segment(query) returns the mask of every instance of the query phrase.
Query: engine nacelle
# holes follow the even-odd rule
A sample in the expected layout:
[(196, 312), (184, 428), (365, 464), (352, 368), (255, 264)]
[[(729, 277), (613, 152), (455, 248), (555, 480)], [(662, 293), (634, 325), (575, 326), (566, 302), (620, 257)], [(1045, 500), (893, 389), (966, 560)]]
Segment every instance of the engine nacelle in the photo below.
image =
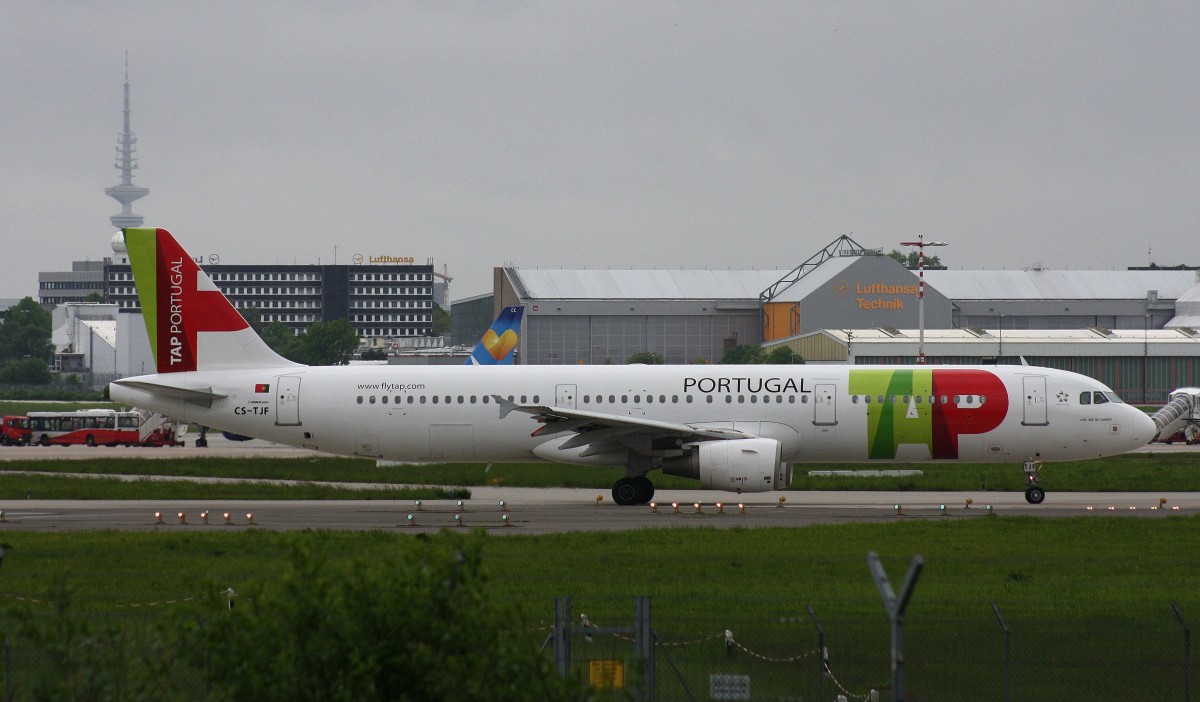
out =
[(744, 439), (707, 441), (697, 445), (689, 455), (663, 460), (662, 469), (665, 474), (699, 480), (702, 488), (738, 492), (760, 492), (785, 489), (790, 485), (791, 464), (781, 464), (781, 444), (774, 439), (752, 438)]

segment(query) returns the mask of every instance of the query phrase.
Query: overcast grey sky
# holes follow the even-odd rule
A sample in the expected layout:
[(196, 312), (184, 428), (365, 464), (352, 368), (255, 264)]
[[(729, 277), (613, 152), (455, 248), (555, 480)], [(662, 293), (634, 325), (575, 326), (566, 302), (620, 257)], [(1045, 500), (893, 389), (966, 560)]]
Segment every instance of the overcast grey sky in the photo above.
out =
[(952, 245), (937, 252), (954, 268), (1122, 268), (1130, 264), (1200, 262), (1200, 3), (1188, 2), (461, 2), (7, 2), (0, 5), (0, 187), (5, 246), (0, 255), (0, 297), (36, 296), (36, 273), (109, 254), (110, 216), (121, 208), (102, 191), (120, 180), (112, 162), (121, 122), (124, 52), (128, 52), (141, 166), (134, 183), (152, 191), (133, 208), (151, 225), (170, 229), (193, 254), (217, 254), (223, 263), (312, 263), (349, 262), (352, 254), (410, 256), (450, 267), (453, 299), (490, 291), (492, 266), (790, 268), (842, 233), (887, 250), (919, 234)]

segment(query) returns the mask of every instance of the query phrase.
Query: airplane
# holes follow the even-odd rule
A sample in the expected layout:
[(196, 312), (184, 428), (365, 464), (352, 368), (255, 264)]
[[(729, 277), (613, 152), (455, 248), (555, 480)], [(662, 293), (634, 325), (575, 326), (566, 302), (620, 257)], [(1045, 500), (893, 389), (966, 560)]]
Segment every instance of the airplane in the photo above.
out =
[(516, 347), (519, 341), (520, 327), (524, 306), (508, 306), (503, 308), (500, 314), (473, 349), (464, 365), (512, 365), (516, 354)]
[(1030, 366), (664, 365), (588, 366), (304, 366), (279, 357), (264, 343), (170, 233), (163, 229), (129, 228), (124, 235), (158, 373), (119, 379), (110, 384), (110, 398), (193, 423), (326, 453), (415, 462), (545, 462), (625, 468), (611, 490), (617, 505), (648, 504), (654, 497), (650, 471), (696, 479), (702, 488), (745, 494), (788, 489), (794, 464), (964, 462), (1021, 463), (1027, 479), (1026, 500), (1038, 504), (1046, 498), (1037, 473), (1044, 462), (1106, 457), (1144, 447), (1157, 432), (1153, 420), (1094, 379), (1068, 371)]

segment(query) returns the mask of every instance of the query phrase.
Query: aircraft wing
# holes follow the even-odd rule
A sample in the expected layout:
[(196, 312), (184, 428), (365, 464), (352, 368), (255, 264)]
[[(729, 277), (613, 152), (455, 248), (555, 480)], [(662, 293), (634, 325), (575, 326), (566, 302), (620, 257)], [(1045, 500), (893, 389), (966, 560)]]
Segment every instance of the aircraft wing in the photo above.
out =
[[(663, 450), (698, 441), (739, 439), (752, 438), (750, 434), (732, 429), (696, 426), (683, 423), (666, 422), (624, 415), (619, 415), (540, 405), (517, 405), (497, 396), (493, 397), (501, 406), (501, 418), (515, 411), (532, 415), (541, 425), (532, 436), (546, 436), (567, 432), (574, 433), (573, 437), (557, 447), (561, 450), (587, 447), (582, 456), (597, 454), (622, 446), (642, 451)], [(671, 440), (668, 445), (663, 445), (662, 440)]]

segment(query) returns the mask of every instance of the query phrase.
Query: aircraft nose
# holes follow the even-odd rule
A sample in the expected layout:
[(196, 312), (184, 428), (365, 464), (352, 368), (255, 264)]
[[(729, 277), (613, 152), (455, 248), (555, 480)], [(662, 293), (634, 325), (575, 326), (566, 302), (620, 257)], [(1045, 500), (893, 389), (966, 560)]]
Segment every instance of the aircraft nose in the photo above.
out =
[(1135, 442), (1137, 447), (1145, 446), (1155, 438), (1158, 430), (1157, 426), (1150, 416), (1134, 407), (1129, 406), (1130, 414), (1129, 428), (1131, 437)]

